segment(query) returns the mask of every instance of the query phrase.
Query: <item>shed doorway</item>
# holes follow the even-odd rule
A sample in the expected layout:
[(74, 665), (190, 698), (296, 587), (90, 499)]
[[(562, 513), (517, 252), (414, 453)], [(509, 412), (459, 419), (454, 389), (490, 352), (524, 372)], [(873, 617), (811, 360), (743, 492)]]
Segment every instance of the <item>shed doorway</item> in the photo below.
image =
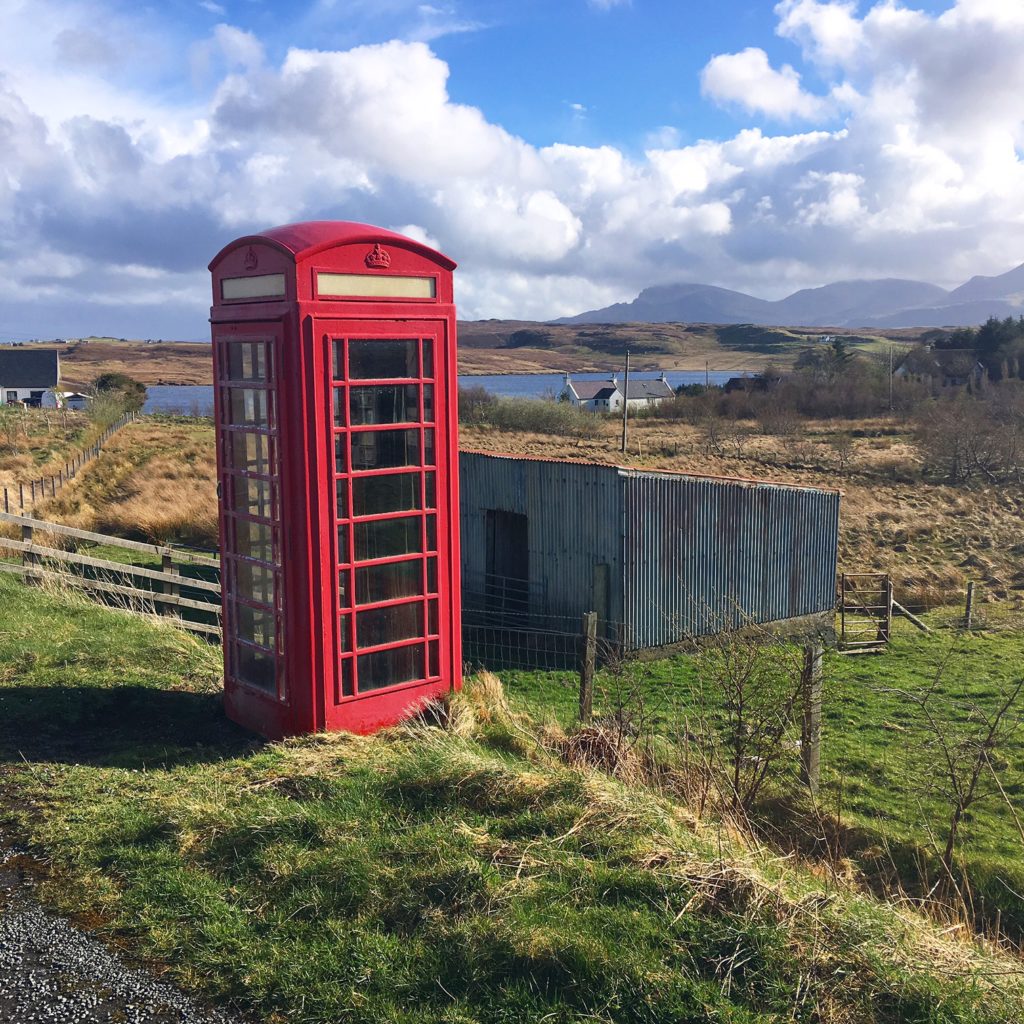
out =
[(529, 610), (529, 528), (527, 515), (489, 508), (486, 512), (486, 594), (488, 611), (504, 616), (525, 616)]

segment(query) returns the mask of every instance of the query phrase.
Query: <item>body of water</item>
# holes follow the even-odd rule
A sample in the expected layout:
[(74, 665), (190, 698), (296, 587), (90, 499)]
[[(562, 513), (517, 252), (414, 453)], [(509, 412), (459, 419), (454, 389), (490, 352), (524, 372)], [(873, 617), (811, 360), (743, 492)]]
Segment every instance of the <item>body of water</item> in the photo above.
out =
[[(459, 380), (462, 387), (481, 387), (498, 396), (536, 398), (557, 396), (564, 388), (564, 375), (560, 373), (541, 374), (505, 374), (470, 376), (461, 376)], [(148, 413), (159, 412), (211, 416), (213, 403), (213, 387), (208, 385), (170, 386), (159, 385), (147, 387), (147, 399), (143, 412)], [(684, 384), (705, 383), (704, 371), (666, 371), (666, 378), (673, 388)], [(712, 372), (707, 376), (711, 384), (722, 384), (731, 377), (740, 375), (740, 371)], [(608, 380), (611, 373), (573, 373), (573, 379), (582, 381)], [(656, 379), (659, 375), (656, 371), (631, 372), (631, 379)]]

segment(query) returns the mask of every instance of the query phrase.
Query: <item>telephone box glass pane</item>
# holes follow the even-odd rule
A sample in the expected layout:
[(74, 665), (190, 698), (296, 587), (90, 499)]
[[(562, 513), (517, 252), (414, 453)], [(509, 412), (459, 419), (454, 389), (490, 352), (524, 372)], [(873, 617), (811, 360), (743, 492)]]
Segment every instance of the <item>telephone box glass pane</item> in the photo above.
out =
[(348, 440), (346, 436), (342, 435), (335, 438), (335, 469), (336, 473), (341, 474), (347, 472), (348, 463), (347, 458)]
[(358, 680), (360, 692), (378, 689), (425, 677), (424, 652), (422, 643), (405, 647), (372, 653), (358, 656)]
[(433, 350), (432, 339), (427, 338), (422, 340), (423, 362), (423, 377), (430, 378), (434, 376), (433, 363)]
[(260, 342), (236, 342), (228, 344), (227, 348), (228, 356), (228, 379), (232, 381), (254, 381), (263, 382), (267, 380), (266, 346)]
[(248, 562), (236, 561), (235, 565), (236, 581), (235, 589), (236, 595), (240, 599), (273, 606), (275, 593), (274, 582), (274, 571), (269, 567)]
[(375, 380), (401, 378), (415, 378), (419, 376), (417, 341), (408, 340), (375, 340), (354, 340), (349, 342), (349, 379)]
[(374, 515), (419, 509), (420, 503), (420, 476), (417, 472), (354, 478), (352, 482), (353, 515), (358, 516)]
[(232, 424), (265, 428), (270, 426), (270, 392), (263, 390), (244, 388), (233, 388), (229, 390), (230, 400), (230, 420)]
[(252, 477), (234, 475), (232, 479), (233, 488), (233, 508), (237, 513), (267, 519), (273, 519), (276, 511), (276, 499), (275, 488), (271, 481)]
[(348, 508), (348, 487), (347, 480), (341, 479), (336, 482), (337, 518), (342, 519), (348, 519)]
[(355, 431), (351, 436), (352, 458), (352, 469), (357, 470), (367, 470), (413, 466), (419, 464), (419, 430), (395, 430)]
[(335, 427), (344, 427), (347, 425), (345, 400), (345, 388), (335, 388), (333, 396), (334, 414)]
[(266, 562), (274, 562), (273, 530), (269, 525), (249, 520), (235, 519), (236, 553), (240, 556)]
[(271, 456), (271, 440), (267, 435), (248, 432), (233, 432), (231, 436), (231, 456), (232, 468), (237, 471), (268, 476), (273, 475)]
[(364, 605), (420, 595), (422, 591), (422, 564), (420, 559), (408, 561), (360, 568), (356, 570), (356, 592), (357, 604)]
[(260, 689), (273, 692), (276, 688), (276, 675), (274, 655), (236, 644), (234, 645), (236, 670), (240, 679), (245, 682)]
[(418, 385), (380, 385), (352, 387), (350, 400), (351, 418), (352, 425), (368, 425), (394, 423), (413, 423), (419, 421), (419, 411), (418, 407), (419, 389)]
[(361, 649), (423, 636), (423, 602), (414, 603), (368, 610), (357, 614), (357, 629), (359, 645)]
[(418, 516), (360, 522), (355, 523), (355, 559), (359, 561), (401, 556), (421, 552), (420, 518)]
[(342, 682), (342, 696), (349, 697), (354, 695), (354, 689), (352, 667), (352, 659), (348, 658), (342, 660), (341, 664)]
[(435, 417), (434, 414), (434, 386), (426, 383), (423, 387), (423, 418), (424, 422), (433, 422)]
[(430, 466), (435, 465), (435, 451), (434, 432), (433, 428), (426, 428), (424, 431), (424, 455), (423, 464)]
[(335, 380), (344, 380), (346, 376), (345, 369), (345, 340), (335, 340), (333, 343), (333, 374)]
[(274, 649), (274, 614), (272, 610), (253, 608), (239, 604), (236, 608), (236, 634), (239, 639), (248, 641), (257, 646), (270, 650)]
[(339, 620), (339, 635), (340, 651), (347, 652), (351, 650), (351, 639), (350, 616), (346, 615), (342, 615)]
[(436, 496), (436, 474), (428, 471), (425, 475), (425, 500), (427, 508), (432, 509), (437, 507)]

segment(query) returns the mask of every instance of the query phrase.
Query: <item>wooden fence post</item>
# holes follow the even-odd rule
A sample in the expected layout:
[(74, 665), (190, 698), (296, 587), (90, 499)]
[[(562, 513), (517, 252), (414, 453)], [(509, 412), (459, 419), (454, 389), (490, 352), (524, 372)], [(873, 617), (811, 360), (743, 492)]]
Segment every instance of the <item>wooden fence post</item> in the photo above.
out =
[[(39, 564), (40, 560), (39, 556), (32, 552), (28, 551), (24, 551), (22, 555), (22, 565), (26, 570)], [(33, 542), (34, 526), (27, 524), (23, 524), (21, 530), (22, 540), (30, 544)], [(39, 580), (26, 571), (24, 578), (26, 584), (31, 584)]]
[(590, 723), (593, 715), (593, 683), (596, 664), (597, 612), (588, 612), (583, 615), (582, 652), (580, 674), (579, 715), (581, 723), (586, 724)]
[(803, 672), (803, 712), (801, 754), (801, 780), (810, 790), (812, 796), (817, 796), (820, 780), (821, 729), (822, 705), (822, 667), (823, 647), (819, 644), (805, 645)]
[(975, 581), (969, 581), (967, 585), (967, 590), (964, 625), (966, 630), (971, 630), (973, 621), (973, 608), (975, 593)]
[[(179, 576), (179, 569), (174, 563), (172, 555), (164, 552), (161, 559), (161, 568), (163, 572)], [(169, 596), (180, 597), (180, 585), (176, 583), (165, 581), (162, 587), (163, 593)], [(160, 609), (166, 614), (181, 618), (180, 608), (174, 605), (164, 604)]]

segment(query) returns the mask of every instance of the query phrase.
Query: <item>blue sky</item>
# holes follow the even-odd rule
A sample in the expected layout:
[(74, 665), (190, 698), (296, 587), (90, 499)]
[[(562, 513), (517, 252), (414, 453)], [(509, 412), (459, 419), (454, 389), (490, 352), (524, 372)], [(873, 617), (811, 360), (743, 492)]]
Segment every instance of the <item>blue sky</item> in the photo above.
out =
[(1024, 259), (1024, 0), (810, 0), (689, 2), (662, 0), (290, 0), (170, 0), (145, 6), (123, 0), (5, 0), (0, 30), (0, 336), (102, 333), (202, 337), (208, 300), (206, 261), (229, 238), (276, 223), (322, 217), (371, 221), (427, 239), (459, 261), (458, 301), (465, 316), (548, 318), (631, 298), (646, 285), (697, 280), (773, 298), (833, 280), (897, 275), (953, 286), (975, 273), (1001, 273)]

